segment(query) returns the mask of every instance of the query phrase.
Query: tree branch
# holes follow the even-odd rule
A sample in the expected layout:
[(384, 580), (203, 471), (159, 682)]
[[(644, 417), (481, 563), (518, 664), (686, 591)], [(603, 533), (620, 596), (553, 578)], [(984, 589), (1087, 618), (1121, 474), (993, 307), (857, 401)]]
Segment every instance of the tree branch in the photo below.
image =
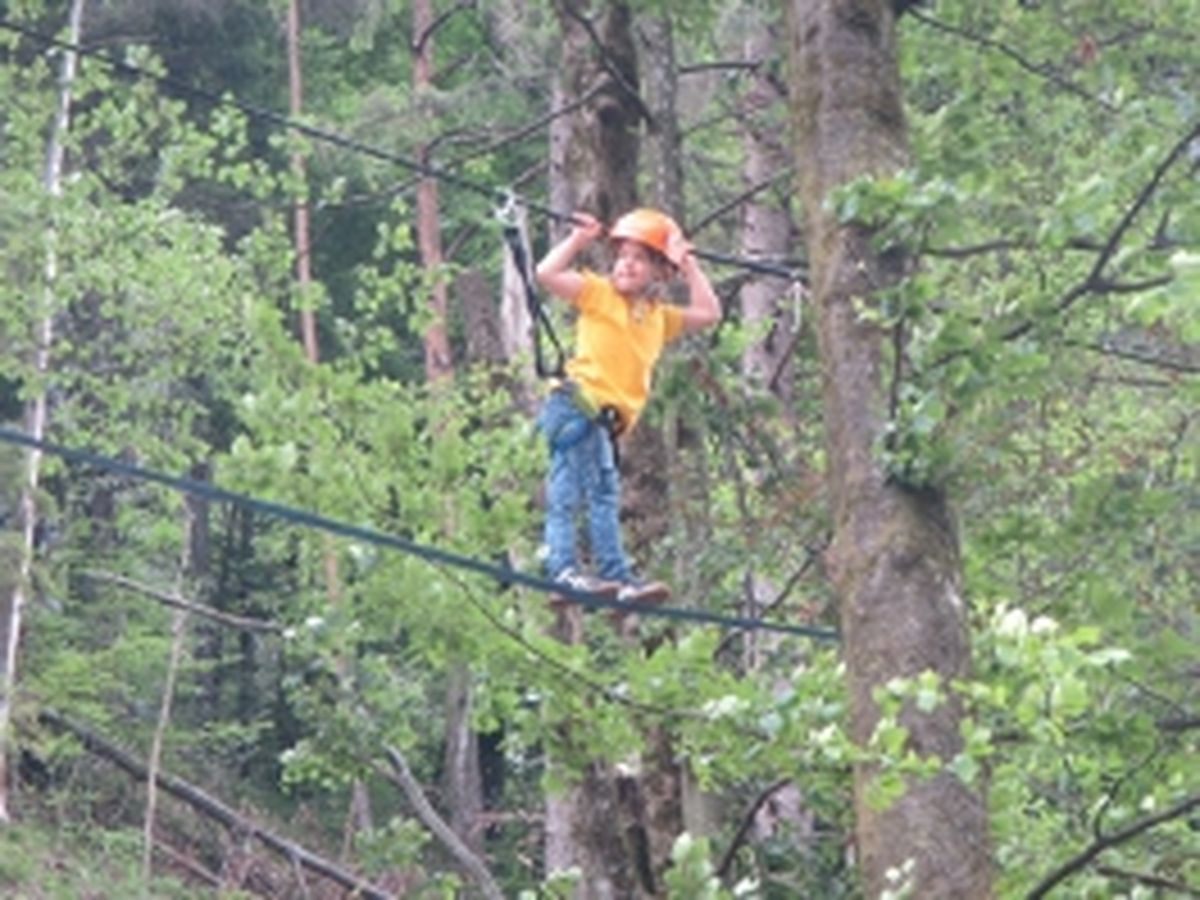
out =
[(82, 574), (87, 578), (97, 581), (108, 583), (136, 592), (156, 600), (169, 607), (185, 611), (236, 629), (279, 634), (283, 632), (283, 626), (274, 622), (248, 618), (220, 611), (184, 598), (175, 593), (167, 593), (123, 576), (113, 573), (99, 570), (85, 570)]
[(761, 180), (706, 214), (689, 229), (689, 236), (694, 237), (707, 226), (734, 208), (744, 203), (773, 185), (782, 178), (791, 175), (793, 170), (789, 165)]
[[(298, 844), (270, 832), (195, 786), (181, 779), (160, 773), (155, 779), (160, 788), (226, 828), (255, 838), (280, 855), (328, 878), (342, 887), (367, 900), (396, 900), (392, 895), (376, 888), (345, 869), (315, 854)], [(72, 721), (52, 710), (44, 709), (39, 715), (39, 721), (58, 730), (71, 734), (90, 752), (109, 761), (139, 781), (146, 781), (148, 774), (146, 766), (139, 760), (86, 727)]]
[(484, 897), (488, 900), (504, 900), (504, 896), (488, 869), (482, 862), (440, 816), (426, 797), (423, 788), (413, 775), (400, 751), (389, 745), (385, 751), (391, 766), (391, 780), (398, 785), (421, 820), (439, 840), (464, 869), (479, 885)]
[(716, 870), (716, 876), (723, 881), (726, 877), (737, 852), (745, 841), (747, 835), (756, 815), (766, 802), (777, 792), (793, 782), (790, 778), (783, 778), (771, 785), (759, 794), (743, 816), (738, 828), (724, 854)]
[(419, 55), (424, 49), (425, 45), (448, 20), (458, 13), (476, 7), (476, 0), (462, 0), (454, 6), (436, 17), (430, 25), (420, 34), (415, 36), (409, 47), (414, 55)]
[(909, 10), (912, 17), (934, 28), (976, 44), (999, 52), (1013, 60), (1022, 68), (1031, 73), (1048, 80), (1069, 92), (1112, 113), (1117, 112), (1117, 108), (1110, 103), (1093, 95), (1048, 65), (1035, 63), (1007, 45), (992, 39), (946, 23), (914, 9)]
[(1158, 813), (1135, 821), (1117, 831), (1096, 840), (1081, 852), (1058, 867), (1040, 881), (1027, 896), (1027, 900), (1038, 900), (1046, 895), (1061, 882), (1082, 869), (1103, 852), (1134, 838), (1155, 826), (1186, 815), (1200, 806), (1200, 794), (1196, 794)]
[(577, 21), (584, 30), (600, 57), (602, 66), (617, 86), (638, 109), (639, 113), (650, 128), (655, 127), (655, 119), (636, 87), (629, 83), (610, 50), (596, 30), (595, 25), (585, 14), (575, 8), (574, 4), (569, 0), (557, 4), (567, 16)]
[(1096, 871), (1104, 876), (1142, 884), (1148, 887), (1154, 888), (1192, 897), (1200, 897), (1200, 892), (1183, 883), (1178, 882), (1150, 873), (1141, 873), (1106, 865), (1100, 865), (1096, 867)]
[[(1066, 292), (1056, 305), (1055, 314), (1060, 314), (1066, 311), (1082, 297), (1091, 293), (1102, 293), (1113, 284), (1103, 277), (1103, 271), (1117, 251), (1122, 240), (1140, 211), (1145, 207), (1167, 173), (1184, 153), (1189, 145), (1200, 136), (1200, 123), (1197, 123), (1188, 133), (1181, 137), (1161, 161), (1149, 180), (1119, 221), (1099, 251), (1096, 260), (1087, 276), (1079, 283)], [(1035, 327), (1037, 321), (1031, 318), (1013, 327), (1002, 336), (1004, 341), (1012, 340), (1027, 333)]]
[(1130, 349), (1118, 347), (1109, 340), (1103, 340), (1099, 342), (1092, 342), (1068, 340), (1063, 345), (1087, 350), (1115, 358), (1185, 374), (1200, 374), (1200, 366), (1183, 361), (1139, 353)]

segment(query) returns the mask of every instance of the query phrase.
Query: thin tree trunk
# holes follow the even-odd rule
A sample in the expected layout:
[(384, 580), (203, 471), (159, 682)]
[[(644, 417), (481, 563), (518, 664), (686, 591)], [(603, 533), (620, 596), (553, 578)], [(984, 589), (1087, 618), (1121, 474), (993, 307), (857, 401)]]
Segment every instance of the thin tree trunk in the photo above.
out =
[[(289, 81), (289, 107), (292, 118), (299, 118), (303, 110), (303, 90), (300, 42), (300, 21), (299, 0), (290, 0), (287, 12), (287, 50)], [(302, 300), (306, 302), (311, 280), (311, 250), (309, 206), (304, 196), (298, 196), (293, 204), (294, 238), (296, 261), (296, 274)], [(299, 312), (303, 344), (308, 358), (313, 363), (319, 361), (319, 351), (315, 312), (305, 304)], [(306, 179), (306, 161), (303, 152), (298, 149), (291, 155), (291, 167), (298, 183), (303, 184)]]
[[(152, 873), (152, 857), (155, 844), (154, 829), (157, 801), (158, 778), (165, 735), (170, 722), (175, 687), (187, 630), (188, 611), (177, 607), (172, 618), (172, 641), (159, 712), (147, 764), (147, 793), (143, 831), (142, 877), (148, 883)], [(184, 497), (184, 532), (182, 538), (181, 556), (174, 593), (183, 596), (187, 575), (191, 567), (191, 556), (193, 528), (193, 513), (189, 497)]]
[[(865, 227), (839, 222), (824, 203), (834, 189), (857, 178), (894, 172), (909, 159), (891, 0), (791, 0), (789, 14), (793, 130), (801, 184), (823, 372), (823, 402), (829, 465), (827, 476), (833, 508), (834, 538), (827, 559), (840, 602), (853, 740), (865, 746), (880, 717), (872, 693), (890, 680), (933, 670), (947, 686), (968, 674), (970, 662), (957, 533), (943, 494), (936, 486), (908, 487), (888, 475), (878, 452), (887, 425), (882, 363), (888, 332), (861, 315), (859, 306), (904, 276), (908, 261), (877, 252)], [(986, 807), (981, 791), (948, 773), (907, 784), (903, 796), (880, 811), (867, 799), (878, 772), (862, 764), (855, 769), (856, 838), (866, 896), (876, 897), (893, 885), (887, 876), (911, 864), (911, 894), (924, 898), (985, 898), (991, 896)], [(962, 706), (952, 696), (928, 714), (906, 707), (901, 717), (914, 752), (948, 761), (961, 749)]]
[[(787, 165), (787, 149), (782, 140), (779, 117), (786, 98), (768, 75), (769, 64), (777, 50), (774, 36), (764, 23), (762, 27), (750, 27), (744, 45), (746, 63), (753, 65), (742, 107), (743, 145), (743, 183), (748, 190), (778, 175)], [(752, 274), (739, 293), (744, 320), (751, 329), (761, 335), (745, 349), (742, 360), (742, 373), (756, 386), (763, 389), (773, 388), (786, 402), (791, 396), (788, 378), (774, 378), (787, 344), (784, 318), (788, 312), (781, 300), (787, 297), (791, 286), (777, 277)], [(772, 259), (786, 256), (791, 238), (791, 224), (787, 209), (771, 202), (771, 194), (757, 193), (744, 204), (742, 217), (741, 248), (745, 257)]]
[(684, 174), (682, 156), (682, 141), (677, 110), (678, 70), (674, 48), (674, 35), (670, 18), (648, 12), (639, 17), (637, 28), (640, 79), (644, 84), (645, 102), (651, 117), (645, 140), (653, 205), (670, 213), (681, 221), (687, 220), (684, 202)]
[[(432, 319), (424, 336), (426, 378), (432, 384), (454, 373), (448, 335), (448, 305), (446, 284), (441, 272), (443, 261), (440, 229), (438, 184), (435, 178), (422, 178), (416, 189), (418, 247), (423, 268), (428, 279), (429, 303)], [(414, 0), (412, 7), (414, 60), (413, 75), (414, 94), (418, 99), (432, 87), (435, 20), (431, 0)], [(423, 145), (417, 151), (423, 165), (431, 164), (429, 145)]]
[[(0, 616), (4, 653), (2, 680), (0, 684), (0, 823), (10, 822), (7, 755), (17, 680), (23, 609), (31, 582), (38, 520), (36, 504), (40, 481), (41, 451), (35, 448), (27, 451), (25, 480), (20, 499), (22, 540), (16, 578)], [(73, 86), (78, 68), (78, 53), (66, 49), (62, 55), (57, 108), (48, 139), (43, 184), (51, 198), (61, 197), (66, 136), (70, 125)], [(36, 325), (34, 368), (39, 379), (50, 371), (50, 353), (54, 335), (54, 293), (58, 277), (57, 234), (52, 225), (47, 234), (47, 247), (44, 271), (45, 281), (41, 318)], [(48, 399), (43, 387), (27, 405), (27, 429), (33, 438), (40, 440), (45, 437), (48, 421)], [(80, 44), (85, 0), (73, 0), (70, 11), (68, 42), (73, 45)]]
[[(308, 361), (313, 366), (318, 365), (321, 357), (315, 311), (308, 307), (312, 282), (310, 223), (309, 206), (303, 195), (294, 202), (294, 245), (296, 260), (296, 278), (303, 306), (300, 312), (302, 339)], [(301, 29), (299, 0), (289, 0), (287, 12), (287, 50), (289, 81), (289, 105), (291, 116), (298, 119), (303, 113), (303, 74), (301, 52)], [(368, 794), (360, 781), (356, 780), (351, 786), (351, 800), (346, 832), (347, 844), (351, 843), (354, 833), (371, 828), (371, 814)], [(339, 605), (341, 594), (340, 575), (335, 545), (331, 536), (323, 535), (323, 567), (326, 590), (331, 604)], [(302, 151), (298, 150), (291, 157), (292, 171), (301, 185), (306, 181), (306, 160)], [(247, 635), (242, 635), (243, 647), (247, 648)]]
[[(517, 227), (524, 245), (524, 254), (527, 272), (523, 276), (509, 247), (505, 244), (503, 259), (502, 292), (499, 320), (503, 362), (510, 363), (519, 359), (531, 359), (533, 351), (533, 323), (526, 296), (526, 277), (532, 282), (533, 274), (528, 269), (532, 262), (532, 249), (529, 244), (527, 214), (524, 208), (518, 207), (514, 212)], [(520, 407), (531, 415), (535, 412), (538, 387), (532, 365), (521, 369), (514, 387), (514, 398)], [(553, 348), (547, 345), (546, 352), (553, 356)]]

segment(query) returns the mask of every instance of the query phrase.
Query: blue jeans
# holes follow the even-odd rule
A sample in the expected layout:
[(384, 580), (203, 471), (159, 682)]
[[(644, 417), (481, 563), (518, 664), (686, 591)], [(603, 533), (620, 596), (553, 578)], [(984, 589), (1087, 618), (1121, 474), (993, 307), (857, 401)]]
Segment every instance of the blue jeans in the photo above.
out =
[(544, 540), (547, 550), (546, 570), (553, 578), (576, 563), (576, 518), (582, 506), (586, 506), (591, 551), (597, 575), (603, 579), (623, 582), (631, 580), (630, 570), (621, 542), (619, 518), (620, 480), (611, 439), (603, 426), (588, 417), (575, 403), (570, 388), (554, 390), (546, 400), (538, 417), (538, 424), (549, 445), (550, 465), (546, 488), (546, 510)]

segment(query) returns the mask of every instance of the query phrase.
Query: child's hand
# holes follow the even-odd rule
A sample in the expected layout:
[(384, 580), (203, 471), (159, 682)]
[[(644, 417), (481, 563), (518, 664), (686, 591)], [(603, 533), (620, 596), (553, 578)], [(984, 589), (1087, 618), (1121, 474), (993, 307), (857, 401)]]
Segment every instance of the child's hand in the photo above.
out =
[(666, 254), (667, 258), (677, 267), (681, 267), (687, 255), (692, 252), (692, 245), (684, 236), (681, 230), (673, 222), (667, 239)]
[(604, 233), (604, 227), (598, 219), (589, 213), (576, 211), (571, 218), (573, 229), (572, 236), (586, 244), (598, 239)]

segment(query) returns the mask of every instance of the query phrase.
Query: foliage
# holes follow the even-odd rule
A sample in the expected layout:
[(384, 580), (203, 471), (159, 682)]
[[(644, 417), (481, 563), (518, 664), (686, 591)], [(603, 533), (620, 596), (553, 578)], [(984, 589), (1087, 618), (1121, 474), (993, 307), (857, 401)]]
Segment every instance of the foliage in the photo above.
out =
[[(312, 839), (336, 848), (352, 783), (369, 783), (377, 828), (359, 836), (355, 861), (375, 873), (416, 873), (429, 890), (449, 891), (456, 876), (379, 770), (383, 747), (399, 747), (426, 785), (441, 777), (447, 675), (469, 666), (476, 728), (503, 737), (504, 790), (495, 802), (520, 822), (580, 772), (545, 762), (624, 761), (661, 728), (701, 786), (724, 803), (715, 835), (680, 835), (667, 879), (674, 896), (854, 896), (841, 841), (851, 826), (850, 766), (865, 761), (881, 767), (881, 806), (911, 779), (947, 774), (989, 786), (999, 896), (1024, 895), (1054, 862), (1194, 789), (1195, 732), (1166, 725), (1194, 713), (1197, 549), (1196, 355), (1200, 242), (1193, 143), (1153, 181), (1196, 119), (1190, 3), (1066, 2), (1051, 4), (938, 3), (901, 21), (901, 42), (913, 161), (904, 171), (855, 183), (831, 199), (843, 220), (868, 228), (881, 251), (912, 256), (912, 272), (861, 303), (862, 320), (895, 335), (887, 459), (895, 478), (947, 487), (958, 509), (976, 669), (960, 683), (894, 682), (877, 696), (885, 717), (868, 747), (847, 738), (841, 664), (835, 647), (646, 620), (642, 646), (618, 640), (596, 615), (579, 646), (548, 637), (552, 615), (535, 592), (217, 503), (205, 508), (206, 565), (182, 565), (184, 502), (166, 489), (47, 459), (40, 508), (48, 527), (21, 657), (23, 723), (43, 704), (88, 721), (144, 755), (157, 714), (170, 644), (170, 610), (92, 575), (107, 570), (282, 629), (253, 637), (194, 616), (164, 766), (287, 817), (315, 816)], [(421, 383), (425, 280), (473, 266), (498, 279), (500, 257), (487, 199), (444, 186), (445, 233), (457, 243), (448, 273), (421, 272), (411, 232), (410, 177), (403, 165), (283, 133), (253, 115), (85, 60), (76, 89), (64, 195), (52, 199), (39, 183), (56, 59), (7, 34), (0, 48), (0, 382), (8, 414), (42, 391), (50, 397), (52, 438), (475, 558), (536, 569), (536, 488), (542, 461), (528, 421), (495, 373), (463, 367), (450, 387)], [(678, 454), (704, 478), (673, 486), (671, 528), (646, 565), (672, 574), (681, 603), (724, 612), (761, 611), (766, 584), (778, 617), (831, 622), (835, 603), (822, 576), (824, 452), (814, 338), (799, 322), (790, 412), (736, 376), (748, 340), (735, 311), (714, 338), (693, 341), (664, 366), (648, 421), (686, 423)], [(548, 110), (555, 32), (547, 4), (476, 4), (456, 10), (438, 36), (437, 89), (411, 97), (404, 4), (359, 2), (356, 16), (327, 3), (305, 33), (308, 118), (404, 159), (425, 142), (451, 171), (487, 186), (514, 183), (543, 162), (542, 129), (511, 138)], [(209, 14), (160, 3), (109, 4), (99, 28), (174, 37), (119, 52), (170, 79), (280, 110), (287, 85), (273, 6), (230, 0)], [(679, 57), (695, 65), (685, 118), (691, 219), (739, 193), (738, 78), (702, 71), (731, 52), (740, 15), (770, 16), (760, 5), (643, 3), (638, 11), (676, 16)], [(829, 839), (757, 841), (742, 847), (724, 884), (712, 862), (732, 838), (747, 799), (786, 777)], [(1186, 821), (1107, 851), (1114, 869), (1196, 884)], [(963, 753), (944, 769), (908, 748), (902, 713), (955, 699), (971, 709)], [(313, 203), (317, 284), (302, 297), (292, 284), (288, 213), (297, 195)], [(569, 872), (543, 886), (529, 827), (497, 863), (510, 890), (566, 895)], [(309, 306), (319, 314), (323, 363), (310, 365), (297, 343), (293, 315)], [(6, 830), (0, 880), (27, 876), (30, 834)], [(57, 325), (48, 374), (31, 367), (36, 322), (49, 315)], [(1129, 889), (1120, 877), (1091, 868), (1071, 888), (1100, 895)], [(22, 742), (56, 760), (79, 750), (26, 729)], [(7, 14), (58, 28), (42, 4), (9, 4)], [(286, 163), (292, 147), (309, 152), (310, 180), (297, 184)], [(733, 241), (737, 217), (723, 214), (701, 243)], [(115, 831), (112, 859), (134, 864), (129, 833)], [(16, 451), (4, 451), (4, 472), (20, 472)]]

